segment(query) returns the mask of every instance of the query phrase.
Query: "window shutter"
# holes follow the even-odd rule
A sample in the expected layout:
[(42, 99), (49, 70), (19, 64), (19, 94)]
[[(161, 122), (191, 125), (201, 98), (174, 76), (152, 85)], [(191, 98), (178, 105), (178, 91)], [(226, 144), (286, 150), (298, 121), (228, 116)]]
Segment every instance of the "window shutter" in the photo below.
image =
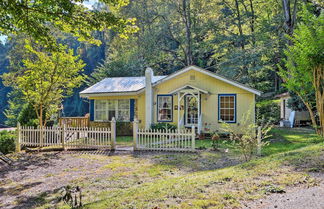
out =
[(135, 107), (135, 100), (134, 99), (130, 99), (130, 121), (134, 121), (134, 117)]
[(90, 100), (89, 102), (90, 102), (89, 108), (90, 112), (90, 121), (94, 121), (94, 100)]

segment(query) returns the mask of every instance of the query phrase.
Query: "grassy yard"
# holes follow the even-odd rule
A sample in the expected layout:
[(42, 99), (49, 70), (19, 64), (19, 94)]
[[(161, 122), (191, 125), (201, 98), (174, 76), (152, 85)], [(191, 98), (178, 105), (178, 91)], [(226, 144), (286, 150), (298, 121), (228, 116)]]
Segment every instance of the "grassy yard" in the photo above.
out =
[[(294, 129), (286, 128), (273, 128), (270, 133), (271, 137), (266, 140), (270, 142), (268, 146), (263, 147), (262, 154), (264, 156), (272, 155), (273, 154), (282, 152), (289, 151), (300, 148), (323, 141), (324, 140), (316, 135), (312, 129), (304, 128), (292, 128)], [(195, 144), (197, 149), (205, 150), (206, 149), (212, 149), (212, 140), (207, 138), (203, 140), (196, 140)], [(218, 143), (219, 149), (228, 149), (234, 152), (238, 152), (237, 148), (232, 142), (227, 139), (223, 139)], [(122, 146), (133, 146), (133, 138), (130, 136), (120, 136), (116, 138), (117, 145)]]
[[(317, 180), (309, 176), (309, 172), (324, 173), (324, 141), (306, 129), (275, 129), (269, 145), (262, 151), (266, 156), (245, 163), (241, 162), (232, 144), (223, 144), (223, 148), (229, 148), (229, 152), (210, 152), (202, 151), (197, 154), (173, 153), (151, 153), (147, 152), (134, 154), (100, 155), (95, 155), (86, 152), (81, 154), (62, 153), (54, 156), (30, 155), (35, 160), (31, 162), (44, 163), (48, 166), (45, 170), (43, 164), (26, 166), (21, 170), (5, 171), (4, 180), (0, 185), (3, 189), (3, 197), (7, 202), (11, 191), (16, 195), (28, 196), (29, 192), (39, 191), (27, 199), (34, 203), (33, 207), (44, 208), (69, 208), (69, 206), (57, 200), (60, 196), (59, 187), (63, 185), (79, 185), (83, 190), (83, 198), (84, 208), (229, 208), (242, 207), (242, 204), (252, 200), (262, 198), (269, 193), (300, 185), (313, 186), (317, 184)], [(27, 200), (16, 198), (12, 203), (28, 208), (32, 205), (24, 205)], [(200, 140), (195, 144), (207, 147), (210, 141), (206, 140)], [(131, 138), (118, 138), (126, 143), (130, 142)], [(25, 185), (34, 184), (33, 190)], [(17, 182), (17, 176), (24, 176)], [(42, 188), (46, 188), (45, 192)]]

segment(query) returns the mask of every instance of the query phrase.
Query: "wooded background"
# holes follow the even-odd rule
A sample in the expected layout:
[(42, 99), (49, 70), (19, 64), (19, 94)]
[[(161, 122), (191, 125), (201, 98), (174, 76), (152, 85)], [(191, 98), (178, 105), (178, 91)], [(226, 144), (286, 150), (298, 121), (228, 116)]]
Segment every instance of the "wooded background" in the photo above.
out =
[[(129, 4), (118, 11), (120, 15), (126, 18), (136, 18), (137, 31), (126, 38), (109, 29), (101, 31), (94, 32), (93, 37), (102, 42), (99, 46), (79, 41), (71, 35), (57, 31), (56, 36), (60, 42), (69, 46), (86, 64), (84, 73), (89, 76), (85, 84), (74, 90), (74, 94), (63, 101), (64, 108), (63, 112), (64, 116), (81, 116), (88, 112), (88, 103), (83, 101), (79, 96), (79, 91), (96, 82), (106, 77), (127, 76), (143, 76), (145, 68), (149, 66), (153, 68), (156, 75), (167, 75), (189, 65), (193, 64), (248, 85), (266, 93), (276, 94), (287, 90), (280, 85), (281, 81), (277, 74), (280, 65), (283, 65), (282, 60), (285, 56), (283, 52), (289, 42), (289, 38), (293, 33), (295, 27), (299, 20), (299, 13), (304, 2), (308, 3), (309, 9), (317, 14), (323, 6), (322, 1), (290, 0), (190, 0), (132, 0)], [(8, 40), (0, 45), (0, 74), (7, 73), (10, 59), (19, 59), (19, 52), (23, 45), (21, 36), (12, 35)], [(9, 108), (12, 114), (20, 112), (23, 105), (16, 94), (0, 82), (0, 124), (4, 124), (5, 120), (4, 110)], [(103, 4), (95, 3), (92, 8), (99, 11), (108, 10)]]

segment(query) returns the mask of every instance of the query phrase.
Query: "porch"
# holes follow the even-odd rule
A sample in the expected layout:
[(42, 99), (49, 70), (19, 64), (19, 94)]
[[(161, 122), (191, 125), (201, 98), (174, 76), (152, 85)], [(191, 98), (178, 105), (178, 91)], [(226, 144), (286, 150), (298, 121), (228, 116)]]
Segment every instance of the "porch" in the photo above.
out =
[(177, 112), (177, 125), (179, 129), (195, 127), (196, 130), (199, 135), (202, 131), (203, 119), (201, 100), (202, 101), (201, 97), (203, 94), (208, 95), (209, 93), (208, 91), (201, 89), (191, 85), (186, 85), (171, 92), (169, 93), (175, 95), (176, 95), (177, 101), (177, 106), (174, 108)]

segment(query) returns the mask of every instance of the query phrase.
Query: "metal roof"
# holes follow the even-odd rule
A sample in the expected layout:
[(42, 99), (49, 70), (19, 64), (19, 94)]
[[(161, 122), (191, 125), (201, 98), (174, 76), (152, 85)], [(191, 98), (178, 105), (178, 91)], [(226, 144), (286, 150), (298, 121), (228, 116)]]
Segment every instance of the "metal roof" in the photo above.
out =
[[(79, 93), (82, 94), (86, 94), (105, 93), (117, 93), (134, 92), (144, 88), (145, 86), (145, 77), (143, 76), (141, 77), (118, 77), (106, 78)], [(166, 77), (167, 76), (153, 76), (152, 83), (154, 83)]]

